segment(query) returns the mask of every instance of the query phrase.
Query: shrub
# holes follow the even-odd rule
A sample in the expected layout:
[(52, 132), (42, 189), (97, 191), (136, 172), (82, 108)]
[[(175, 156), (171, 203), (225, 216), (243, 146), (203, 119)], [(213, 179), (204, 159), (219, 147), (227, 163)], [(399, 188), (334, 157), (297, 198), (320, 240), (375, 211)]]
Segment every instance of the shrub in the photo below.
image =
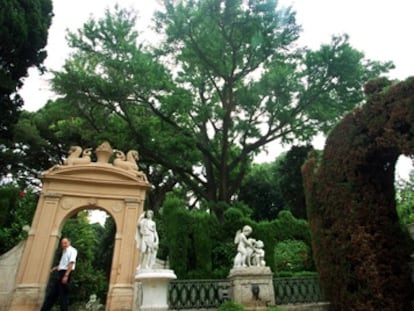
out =
[(241, 305), (232, 301), (228, 301), (219, 306), (218, 311), (243, 311), (246, 309)]
[(291, 239), (304, 241), (308, 245), (310, 245), (310, 236), (309, 227), (307, 221), (302, 219), (298, 219), (293, 216), (291, 212), (287, 210), (284, 210), (279, 213), (277, 218), (271, 221), (261, 221), (261, 222), (252, 224), (253, 230), (252, 236), (256, 239), (264, 242), (266, 254), (265, 253), (265, 258), (267, 265), (273, 268), (274, 258), (274, 249), (277, 244), (282, 241)]
[(27, 236), (27, 232), (23, 230), (23, 227), (27, 225), (31, 225), (32, 219), (35, 211), (37, 200), (37, 194), (30, 190), (24, 191), (21, 190), (16, 186), (10, 184), (0, 187), (0, 255), (10, 250)]
[(400, 223), (404, 226), (408, 224), (414, 223), (414, 193), (413, 189), (414, 183), (414, 171), (410, 172), (410, 177), (409, 181), (401, 180), (397, 185), (396, 198), (397, 208), (397, 212), (399, 217)]
[(278, 243), (274, 249), (274, 271), (289, 271), (296, 272), (310, 269), (311, 265), (311, 259), (310, 248), (305, 242), (297, 240), (287, 240)]

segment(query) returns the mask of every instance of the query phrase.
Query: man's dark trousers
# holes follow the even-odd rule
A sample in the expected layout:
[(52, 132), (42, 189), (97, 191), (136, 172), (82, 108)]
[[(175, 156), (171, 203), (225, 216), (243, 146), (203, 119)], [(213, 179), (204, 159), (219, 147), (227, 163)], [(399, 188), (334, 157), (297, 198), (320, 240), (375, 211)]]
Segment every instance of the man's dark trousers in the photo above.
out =
[(62, 311), (68, 311), (68, 298), (69, 288), (71, 273), (69, 275), (67, 284), (62, 284), (62, 280), (67, 270), (60, 270), (51, 282), (52, 283), (46, 294), (46, 298), (42, 306), (41, 311), (50, 311), (53, 306), (56, 302), (59, 297), (60, 309)]

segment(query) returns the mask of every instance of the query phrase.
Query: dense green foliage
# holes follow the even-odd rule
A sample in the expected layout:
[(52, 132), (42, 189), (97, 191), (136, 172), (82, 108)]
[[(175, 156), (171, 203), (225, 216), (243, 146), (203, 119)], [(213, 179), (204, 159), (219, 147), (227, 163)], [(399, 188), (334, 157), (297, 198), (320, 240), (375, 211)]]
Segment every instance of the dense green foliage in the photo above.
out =
[(312, 267), (312, 256), (310, 246), (303, 241), (295, 240), (285, 240), (277, 243), (274, 249), (274, 264), (273, 262), (274, 271), (278, 273), (287, 271), (292, 272), (296, 272), (309, 271)]
[(282, 154), (277, 160), (271, 163), (253, 164), (246, 175), (241, 185), (239, 192), (238, 199), (243, 202), (252, 209), (252, 219), (257, 221), (264, 220), (270, 220), (275, 219), (279, 211), (285, 209), (285, 201), (280, 190), (279, 183), (280, 176), (277, 172), (281, 159), (286, 155)]
[(165, 235), (164, 239), (168, 239), (166, 254), (168, 254), (169, 263), (179, 278), (209, 278), (212, 272), (212, 263), (211, 259), (212, 249), (212, 239), (214, 230), (218, 226), (213, 224), (213, 217), (202, 211), (190, 211), (185, 207), (184, 202), (176, 197), (169, 195), (162, 209), (162, 221), (164, 228)]
[(275, 161), (270, 163), (252, 164), (247, 173), (241, 185), (238, 196), (238, 200), (246, 204), (252, 211), (251, 218), (257, 221), (274, 219), (280, 211), (286, 209), (291, 211), (296, 218), (306, 218), (306, 206), (301, 167), (307, 159), (307, 155), (313, 148), (309, 146), (293, 146), (286, 152), (278, 156)]
[(7, 171), (8, 157), (12, 155), (10, 148), (13, 148), (13, 129), (18, 120), (19, 112), (23, 104), (23, 99), (16, 93), (23, 84), (22, 80), (27, 74), (28, 67), (36, 66), (42, 70), (42, 63), (46, 56), (45, 48), (47, 41), (48, 29), (51, 23), (52, 13), (52, 0), (34, 0), (30, 1), (20, 0), (2, 0), (0, 8), (0, 117), (0, 143), (3, 147), (0, 156), (0, 175), (5, 175)]
[[(101, 248), (100, 239), (103, 235), (104, 228), (99, 224), (89, 225), (88, 211), (82, 211), (73, 217), (68, 219), (65, 223), (62, 229), (62, 237), (67, 237), (71, 239), (73, 245), (78, 251), (76, 269), (74, 273), (71, 287), (70, 298), (71, 303), (78, 302), (88, 302), (90, 294), (97, 294), (101, 301), (105, 301), (109, 282), (109, 274), (110, 270), (104, 270), (102, 266), (98, 265), (95, 266), (96, 256), (102, 252)], [(57, 254), (57, 261), (60, 257)], [(110, 249), (110, 245), (105, 246)], [(112, 253), (110, 255), (112, 260)]]
[(306, 204), (301, 168), (307, 158), (308, 153), (314, 149), (309, 145), (307, 146), (292, 146), (290, 150), (288, 151), (278, 167), (277, 173), (279, 177), (278, 184), (281, 193), (286, 205), (286, 209), (289, 209), (296, 218), (306, 218)]
[(112, 266), (113, 250), (114, 252), (115, 241), (116, 227), (115, 222), (112, 217), (107, 217), (103, 227), (99, 226), (98, 227), (95, 223), (94, 227), (98, 241), (97, 246), (95, 250), (92, 265), (97, 269), (103, 271), (107, 281), (109, 281), (109, 278)]
[(37, 194), (30, 190), (23, 191), (18, 187), (12, 184), (8, 184), (0, 187), (0, 254), (5, 253), (16, 245), (26, 237), (28, 232), (23, 230), (23, 226), (30, 226), (32, 221), (37, 202)]
[[(165, 9), (156, 15), (156, 29), (160, 35), (157, 47), (143, 46), (136, 31), (134, 14), (118, 8), (99, 20), (89, 20), (79, 32), (69, 34), (69, 43), (74, 52), (66, 62), (63, 70), (56, 72), (53, 81), (54, 89), (63, 96), (62, 102), (76, 111), (74, 121), (88, 124), (86, 133), (100, 136), (105, 130), (122, 132), (119, 143), (128, 142), (138, 149), (146, 163), (163, 168), (164, 180), (172, 179), (171, 185), (177, 183), (198, 202), (231, 202), (237, 193), (254, 155), (272, 141), (290, 142), (294, 139), (309, 139), (319, 130), (325, 130), (339, 119), (342, 114), (361, 102), (363, 96), (361, 89), (366, 80), (388, 70), (392, 65), (365, 60), (363, 54), (351, 47), (346, 36), (333, 37), (331, 44), (325, 44), (318, 50), (299, 49), (295, 45), (300, 29), (295, 20), (295, 13), (285, 8), (279, 9), (275, 0), (232, 1), (205, 0), (201, 1), (164, 1)], [(225, 204), (211, 204), (212, 211), (222, 222)]]
[(405, 180), (398, 181), (396, 197), (397, 203), (397, 210), (400, 221), (403, 226), (409, 224), (414, 223), (414, 171), (412, 171), (409, 176), (409, 180), (405, 181)]
[(47, 105), (36, 113), (30, 112), (22, 111), (18, 122), (15, 127), (13, 148), (5, 149), (2, 156), (7, 166), (7, 170), (3, 173), (12, 175), (14, 179), (22, 186), (34, 184), (38, 184), (39, 180), (37, 178), (38, 174), (54, 165), (62, 162), (63, 157), (68, 149), (64, 145), (66, 140), (60, 137), (56, 129), (56, 123), (62, 118), (69, 118), (69, 114), (64, 111), (55, 111), (53, 115), (49, 105)]
[(406, 238), (399, 224), (396, 208), (394, 184), (394, 176), (395, 164), (400, 154), (412, 155), (414, 151), (414, 78), (392, 85), (385, 79), (374, 80), (367, 84), (366, 89), (368, 99), (365, 105), (349, 114), (336, 126), (327, 139), (322, 158), (311, 157), (304, 168), (305, 183), (309, 222), (312, 234), (313, 250), (323, 289), (334, 310), (410, 310), (414, 292), (409, 264), (410, 254)]
[[(265, 246), (265, 259), (268, 265), (274, 270), (279, 268), (274, 266), (274, 249), (278, 242), (291, 239), (303, 241), (310, 248), (310, 235), (306, 221), (294, 218), (289, 211), (281, 211), (277, 217), (271, 221), (264, 221), (256, 222), (249, 218), (243, 206), (237, 205), (227, 207), (223, 221), (220, 225), (214, 216), (204, 211), (189, 210), (185, 208), (183, 201), (174, 196), (168, 196), (166, 201), (161, 211), (163, 231), (166, 239), (168, 236), (168, 244), (161, 247), (165, 249), (163, 253), (168, 257), (170, 265), (179, 278), (225, 278), (233, 266), (233, 259), (237, 253), (234, 238), (235, 232), (247, 224), (253, 227), (253, 238), (263, 241)], [(309, 255), (309, 264), (307, 268), (312, 267), (311, 259)]]
[[(76, 266), (71, 283), (70, 300), (71, 305), (83, 305), (88, 301), (91, 294), (96, 294), (101, 301), (105, 302), (108, 289), (111, 267), (112, 255), (115, 237), (113, 220), (108, 218), (103, 228), (101, 224), (89, 224), (89, 211), (81, 211), (66, 221), (62, 229), (62, 237), (67, 237), (71, 239), (72, 244), (78, 251), (77, 261)], [(56, 251), (54, 260), (54, 264), (57, 264), (61, 255), (60, 245)]]
[(310, 246), (311, 244), (310, 234), (308, 224), (305, 220), (295, 218), (290, 211), (286, 210), (280, 212), (277, 218), (271, 221), (263, 221), (253, 225), (254, 234), (255, 238), (264, 242), (265, 246), (266, 254), (265, 258), (266, 262), (272, 269), (275, 273), (277, 271), (277, 267), (273, 266), (274, 260), (273, 256), (274, 254), (274, 249), (279, 242), (287, 240), (298, 240), (303, 241)]

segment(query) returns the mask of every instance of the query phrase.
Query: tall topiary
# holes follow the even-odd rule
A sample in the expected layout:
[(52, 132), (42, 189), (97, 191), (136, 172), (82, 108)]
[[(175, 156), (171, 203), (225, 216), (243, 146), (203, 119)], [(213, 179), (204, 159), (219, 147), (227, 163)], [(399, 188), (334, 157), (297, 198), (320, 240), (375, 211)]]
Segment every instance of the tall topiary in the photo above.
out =
[(181, 200), (173, 195), (168, 195), (162, 208), (162, 217), (166, 236), (159, 238), (164, 238), (167, 242), (169, 265), (175, 272), (179, 278), (186, 277), (189, 269), (189, 254), (191, 242), (188, 234), (191, 223), (188, 211), (185, 208)]
[(194, 259), (193, 267), (195, 268), (195, 272), (192, 276), (199, 278), (210, 278), (212, 271), (212, 236), (213, 232), (217, 229), (217, 222), (213, 221), (216, 219), (212, 215), (203, 211), (191, 211), (191, 220), (190, 235), (192, 244), (191, 247), (194, 253), (193, 257)]
[(346, 116), (329, 135), (322, 158), (311, 157), (303, 168), (309, 220), (313, 241), (313, 249), (321, 280), (321, 285), (334, 310), (411, 310), (410, 302), (414, 295), (414, 289), (410, 278), (409, 257), (409, 250), (398, 222), (395, 200), (394, 179), (395, 164), (400, 154), (409, 155), (414, 154), (414, 78), (410, 78), (405, 81), (391, 86), (384, 78), (373, 81), (366, 85), (367, 103)]

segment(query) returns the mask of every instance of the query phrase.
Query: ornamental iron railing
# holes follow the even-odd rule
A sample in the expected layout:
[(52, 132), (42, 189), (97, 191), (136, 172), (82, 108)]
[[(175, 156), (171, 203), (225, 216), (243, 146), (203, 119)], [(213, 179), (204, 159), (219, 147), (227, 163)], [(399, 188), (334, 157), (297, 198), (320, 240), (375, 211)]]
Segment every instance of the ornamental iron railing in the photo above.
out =
[(276, 303), (278, 305), (282, 304), (305, 303), (309, 303), (320, 302), (324, 301), (321, 292), (319, 284), (319, 280), (317, 276), (311, 276), (307, 277), (278, 277), (273, 279), (273, 283), (275, 295)]
[(169, 285), (169, 309), (179, 310), (182, 309), (187, 309), (216, 308), (229, 299), (229, 290), (231, 283), (227, 280), (174, 280)]
[[(170, 310), (201, 309), (218, 308), (221, 304), (230, 299), (231, 282), (227, 280), (174, 280), (169, 285), (168, 301)], [(318, 276), (308, 276), (306, 277), (277, 277), (273, 278), (273, 283), (276, 305), (287, 304), (312, 303), (324, 301), (320, 289)]]

